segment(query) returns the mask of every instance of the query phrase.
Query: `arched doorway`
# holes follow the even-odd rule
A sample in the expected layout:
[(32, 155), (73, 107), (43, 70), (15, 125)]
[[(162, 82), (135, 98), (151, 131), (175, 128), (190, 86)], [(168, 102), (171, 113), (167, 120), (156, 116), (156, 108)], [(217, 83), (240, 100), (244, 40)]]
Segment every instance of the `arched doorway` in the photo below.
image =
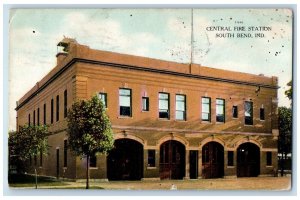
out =
[(255, 177), (259, 175), (260, 171), (260, 150), (258, 146), (252, 143), (248, 142), (240, 145), (237, 150), (237, 176), (240, 177)]
[(224, 147), (220, 144), (216, 142), (209, 142), (202, 147), (202, 178), (220, 178), (224, 176)]
[(143, 176), (143, 145), (138, 142), (134, 140), (128, 139), (119, 139), (115, 141), (114, 146), (115, 146), (113, 150), (109, 152), (107, 159), (107, 176), (109, 180), (140, 180)]
[(182, 179), (185, 175), (185, 146), (181, 143), (177, 141), (173, 140), (171, 140), (164, 142), (160, 147), (160, 178), (163, 179)]

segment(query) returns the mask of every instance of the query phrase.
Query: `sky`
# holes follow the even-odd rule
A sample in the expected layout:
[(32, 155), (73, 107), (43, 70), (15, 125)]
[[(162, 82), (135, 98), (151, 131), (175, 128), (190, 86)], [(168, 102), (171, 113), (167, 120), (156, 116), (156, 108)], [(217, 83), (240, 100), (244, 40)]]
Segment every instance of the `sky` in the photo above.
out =
[[(56, 65), (57, 44), (64, 36), (74, 38), (81, 44), (87, 45), (91, 48), (147, 57), (183, 63), (195, 63), (214, 68), (224, 69), (255, 74), (263, 74), (267, 76), (278, 76), (280, 89), (278, 90), (279, 106), (290, 106), (290, 101), (284, 96), (284, 91), (288, 89), (286, 85), (292, 78), (292, 12), (287, 9), (192, 9), (143, 9), (12, 9), (10, 13), (9, 30), (9, 129), (15, 131), (16, 102)], [(268, 30), (248, 31), (248, 27), (256, 29), (263, 27)], [(235, 31), (233, 27), (245, 27), (245, 31)], [(226, 34), (232, 37), (216, 37), (219, 36), (226, 36)], [(262, 37), (254, 37), (257, 33)], [(241, 32), (243, 37), (237, 37)], [(250, 33), (252, 38), (246, 37)], [(215, 30), (223, 28), (227, 30)], [(193, 51), (191, 60), (191, 49)], [(191, 37), (193, 41), (191, 47)]]

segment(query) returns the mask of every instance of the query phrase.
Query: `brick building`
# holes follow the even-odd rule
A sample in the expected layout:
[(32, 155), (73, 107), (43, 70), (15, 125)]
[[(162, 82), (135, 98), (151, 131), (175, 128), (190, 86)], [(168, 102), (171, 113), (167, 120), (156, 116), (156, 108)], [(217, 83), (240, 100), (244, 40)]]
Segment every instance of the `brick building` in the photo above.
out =
[(57, 45), (64, 49), (57, 54), (57, 65), (41, 80), (17, 102), (17, 126), (27, 124), (48, 124), (51, 135), (48, 140), (50, 147), (48, 156), (39, 156), (29, 161), (29, 172), (33, 165), (39, 166), (39, 173), (44, 175), (77, 179), (85, 179), (85, 159), (74, 156), (67, 147), (69, 142), (66, 133), (67, 124), (66, 119), (67, 110), (75, 99), (87, 99), (97, 93), (106, 105), (108, 115), (112, 123), (115, 141), (115, 147), (108, 156), (98, 155), (91, 159), (91, 179), (98, 179), (119, 180), (164, 179), (240, 177), (272, 175), (277, 168), (277, 140), (278, 134), (277, 111), (277, 97), (278, 81), (276, 77), (268, 77), (206, 67), (195, 64), (184, 64), (91, 49), (87, 46), (79, 44), (74, 40), (65, 38)]

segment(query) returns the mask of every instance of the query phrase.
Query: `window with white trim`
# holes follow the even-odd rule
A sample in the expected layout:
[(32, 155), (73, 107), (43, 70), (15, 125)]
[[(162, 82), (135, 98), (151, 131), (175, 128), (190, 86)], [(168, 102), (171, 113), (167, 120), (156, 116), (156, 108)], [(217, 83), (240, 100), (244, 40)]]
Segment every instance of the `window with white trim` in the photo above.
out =
[(176, 120), (186, 120), (186, 96), (184, 95), (176, 95)]
[(107, 108), (107, 93), (103, 93), (101, 91), (98, 95), (98, 97), (102, 102), (104, 106), (104, 108)]
[(211, 99), (208, 97), (202, 97), (202, 121), (206, 121), (210, 122), (211, 120)]
[(132, 114), (131, 99), (131, 89), (119, 89), (119, 104), (120, 112), (120, 116), (129, 116), (129, 118)]
[(244, 104), (245, 114), (245, 125), (253, 125), (253, 102), (247, 101), (246, 100)]
[(142, 111), (149, 111), (149, 97), (142, 97)]
[(165, 119), (169, 119), (170, 115), (169, 117), (169, 94), (167, 93), (159, 93), (159, 118)]
[(216, 99), (216, 122), (225, 122), (225, 100), (223, 99)]

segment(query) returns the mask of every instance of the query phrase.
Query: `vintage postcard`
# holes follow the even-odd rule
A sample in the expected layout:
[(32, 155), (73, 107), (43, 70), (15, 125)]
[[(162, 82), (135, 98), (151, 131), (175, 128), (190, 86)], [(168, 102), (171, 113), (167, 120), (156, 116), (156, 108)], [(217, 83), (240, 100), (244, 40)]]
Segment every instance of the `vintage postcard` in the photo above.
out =
[(129, 9), (11, 9), (9, 20), (9, 130), (9, 184), (11, 188), (75, 189), (160, 190), (290, 190), (292, 173), (291, 167), (292, 149), (292, 120), (293, 10), (285, 7), (270, 8), (249, 8)]

